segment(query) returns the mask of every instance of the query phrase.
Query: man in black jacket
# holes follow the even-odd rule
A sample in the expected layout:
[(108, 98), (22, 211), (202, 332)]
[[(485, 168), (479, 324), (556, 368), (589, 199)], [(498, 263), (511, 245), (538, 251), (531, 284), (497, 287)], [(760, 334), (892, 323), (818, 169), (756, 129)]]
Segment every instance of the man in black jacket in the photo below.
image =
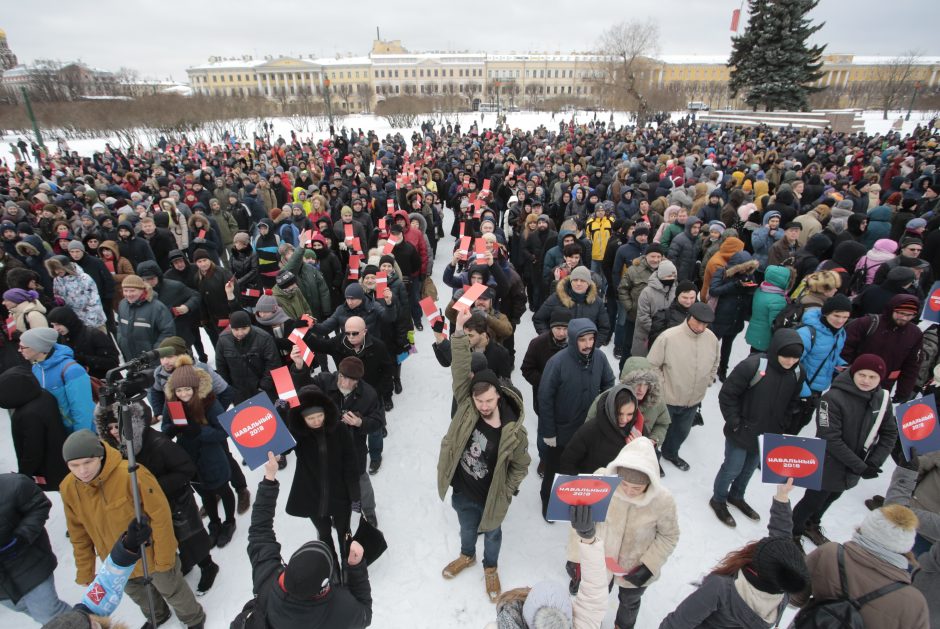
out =
[(57, 564), (45, 527), (52, 504), (32, 479), (20, 474), (6, 473), (0, 475), (0, 603), (12, 610), (28, 614), (36, 623), (44, 624), (59, 614), (69, 611), (71, 607), (59, 598), (56, 591), (53, 572)]
[[(188, 346), (194, 346), (199, 335), (198, 329), (200, 308), (200, 297), (198, 292), (188, 287), (180, 281), (165, 278), (158, 264), (154, 261), (146, 261), (139, 264), (136, 270), (138, 275), (154, 289), (157, 298), (173, 313), (176, 335), (184, 339)], [(198, 353), (201, 362), (206, 362), (206, 355), (199, 342)]]
[[(376, 505), (374, 491), (366, 467), (367, 452), (371, 453), (374, 471), (370, 470), (373, 475), (381, 464), (381, 438), (378, 452), (374, 451), (372, 435), (377, 432), (380, 437), (386, 423), (385, 416), (376, 391), (364, 378), (365, 368), (363, 361), (352, 355), (341, 360), (335, 373), (321, 372), (311, 377), (296, 347), (291, 354), (293, 362), (291, 372), (295, 390), (311, 384), (316, 386), (335, 403), (340, 412), (342, 423), (349, 431), (356, 449), (357, 464), (360, 476), (360, 493), (361, 513), (373, 526), (377, 526)], [(370, 444), (367, 449), (367, 436)]]
[(234, 403), (238, 404), (264, 390), (273, 401), (277, 397), (270, 371), (281, 366), (280, 358), (273, 336), (251, 325), (249, 314), (244, 311), (237, 311), (230, 316), (230, 327), (222, 333), (216, 346), (216, 370), (236, 391)]
[(792, 328), (781, 328), (774, 333), (766, 353), (753, 353), (734, 367), (720, 389), (719, 403), (725, 422), (724, 433), (726, 438), (723, 462), (716, 476), (710, 506), (720, 521), (730, 527), (736, 527), (736, 522), (728, 510), (727, 503), (732, 504), (751, 520), (759, 520), (759, 514), (745, 502), (744, 495), (747, 484), (760, 462), (759, 436), (765, 433), (782, 434), (788, 431), (793, 413), (797, 411), (804, 377), (799, 365), (804, 348), (800, 335)]
[(73, 350), (74, 359), (81, 365), (86, 368), (90, 375), (99, 378), (104, 378), (108, 370), (118, 366), (119, 362), (119, 353), (111, 336), (96, 328), (86, 326), (69, 306), (60, 306), (53, 309), (47, 316), (47, 320), (52, 328), (58, 332), (60, 337), (59, 342), (68, 346)]
[(352, 629), (368, 627), (372, 619), (372, 599), (366, 564), (363, 560), (363, 547), (355, 540), (350, 544), (348, 557), (343, 568), (345, 575), (345, 586), (333, 586), (331, 580), (335, 568), (332, 554), (328, 545), (320, 541), (310, 541), (299, 548), (284, 565), (273, 527), (279, 484), (276, 480), (277, 460), (270, 451), (264, 469), (264, 478), (259, 484), (248, 535), (248, 554), (252, 568), (253, 591), (256, 595), (255, 608), (245, 626), (252, 629), (306, 629), (310, 627), (342, 627)]

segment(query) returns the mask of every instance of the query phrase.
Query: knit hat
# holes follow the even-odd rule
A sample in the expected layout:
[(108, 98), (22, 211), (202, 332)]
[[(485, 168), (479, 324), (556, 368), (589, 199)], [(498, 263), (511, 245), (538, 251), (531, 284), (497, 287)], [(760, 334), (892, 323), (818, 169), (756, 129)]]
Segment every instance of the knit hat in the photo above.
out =
[(232, 329), (251, 327), (251, 320), (249, 314), (243, 310), (238, 310), (231, 313), (229, 318), (230, 326)]
[(67, 248), (69, 251), (74, 250), (79, 250), (84, 252), (85, 248), (84, 244), (80, 241), (76, 240), (71, 240), (69, 243)]
[(65, 441), (62, 448), (63, 460), (67, 462), (78, 459), (87, 458), (102, 457), (106, 454), (104, 447), (95, 434), (91, 431), (87, 429), (82, 429), (71, 434)]
[(244, 232), (237, 232), (233, 237), (233, 243), (240, 243), (246, 245), (250, 244), (250, 237), (248, 233)]
[(922, 218), (915, 218), (908, 221), (905, 226), (905, 229), (909, 230), (913, 230), (925, 228), (927, 224), (926, 220)]
[(331, 550), (323, 541), (311, 541), (300, 547), (291, 557), (284, 571), (283, 585), (288, 594), (294, 597), (302, 599), (310, 599), (322, 593), (330, 587), (330, 580), (334, 567), (334, 562)]
[(649, 236), (650, 231), (649, 227), (642, 226), (636, 228), (633, 233), (634, 237), (643, 236)]
[(358, 380), (362, 379), (364, 372), (364, 363), (358, 358), (353, 356), (349, 356), (340, 361), (338, 368), (338, 372), (346, 377)]
[(365, 277), (369, 275), (376, 275), (379, 271), (377, 266), (370, 264), (364, 267), (361, 271), (361, 277)]
[(20, 338), (20, 344), (32, 349), (43, 354), (48, 354), (56, 343), (59, 336), (57, 331), (51, 328), (37, 328), (30, 328), (22, 334)]
[(15, 304), (19, 304), (25, 301), (36, 301), (39, 297), (39, 293), (35, 291), (31, 290), (16, 288), (12, 288), (3, 292), (2, 299), (13, 302)]
[(570, 277), (571, 281), (577, 280), (581, 280), (587, 282), (591, 282), (592, 280), (590, 271), (587, 267), (583, 266), (578, 266), (571, 272)]
[(742, 571), (748, 582), (760, 591), (776, 594), (800, 592), (805, 588), (810, 578), (804, 556), (799, 547), (788, 537), (766, 537), (756, 543), (752, 560)]
[(563, 326), (567, 328), (572, 317), (570, 310), (556, 306), (551, 313), (550, 320), (550, 327)]
[(779, 357), (790, 358), (796, 358), (798, 359), (802, 357), (804, 351), (804, 347), (802, 343), (794, 343), (783, 347), (777, 352)]
[(471, 388), (480, 383), (486, 383), (490, 384), (499, 390), (499, 382), (497, 374), (491, 369), (487, 368), (475, 373), (474, 374), (471, 383)]
[(275, 296), (265, 294), (260, 297), (257, 302), (255, 308), (255, 312), (275, 312), (277, 308), (277, 302)]
[(159, 348), (172, 348), (174, 352), (173, 356), (188, 355), (188, 347), (186, 341), (182, 338), (178, 336), (172, 336), (165, 339), (160, 343)]
[(862, 354), (853, 361), (850, 368), (850, 374), (854, 376), (859, 370), (869, 370), (878, 374), (881, 380), (885, 378), (887, 369), (884, 360), (876, 354)]
[(347, 206), (343, 206), (340, 211), (340, 216), (343, 217), (350, 217), (350, 219), (353, 215), (353, 212), (351, 207)]
[[(899, 266), (892, 268), (887, 274), (885, 279), (895, 284), (903, 286), (915, 280), (916, 276), (915, 272), (909, 267)], [(911, 304), (901, 304), (901, 306), (909, 305)]]
[(850, 299), (845, 295), (841, 293), (837, 293), (831, 297), (827, 298), (822, 307), (822, 315), (824, 316), (834, 312), (851, 312), (852, 306)]
[(344, 294), (345, 298), (349, 299), (353, 299), (362, 300), (366, 297), (363, 289), (359, 283), (353, 282), (348, 285), (345, 290)]
[(675, 277), (677, 274), (677, 268), (669, 259), (663, 259), (655, 272), (656, 276), (661, 279), (671, 276)]
[(923, 240), (915, 236), (908, 236), (901, 239), (899, 249), (903, 249), (908, 246), (913, 245), (923, 245)]
[(186, 356), (180, 358), (176, 367), (170, 377), (167, 385), (172, 392), (179, 388), (187, 387), (197, 391), (200, 383), (199, 376), (190, 357)]
[(193, 253), (192, 257), (193, 263), (201, 259), (210, 259), (209, 253), (206, 249), (202, 248), (198, 248)]
[(620, 467), (617, 472), (620, 479), (628, 483), (636, 485), (650, 485), (650, 479), (648, 475), (642, 471), (630, 468)]
[(893, 306), (893, 312), (903, 312), (917, 314), (920, 312), (920, 304), (918, 299), (914, 296), (910, 296), (910, 298), (902, 301)]
[(722, 221), (718, 220), (714, 220), (709, 223), (708, 228), (708, 232), (715, 231), (719, 234), (722, 234), (726, 228), (726, 225)]
[(291, 286), (297, 283), (297, 278), (291, 271), (285, 271), (276, 276), (276, 284), (278, 287), (283, 289)]
[(570, 595), (564, 585), (557, 581), (542, 581), (535, 584), (528, 593), (522, 608), (522, 613), (526, 626), (533, 629), (569, 629), (572, 625), (573, 609)]
[(897, 553), (902, 554), (910, 551), (914, 544), (918, 520), (917, 516), (909, 508), (896, 504), (890, 504), (873, 511), (866, 517), (858, 528), (858, 532), (861, 536)]
[(395, 259), (393, 255), (382, 255), (379, 260), (379, 266), (386, 263), (390, 264), (394, 266), (395, 264)]
[(489, 368), (488, 367), (488, 361), (484, 353), (480, 352), (471, 352), (471, 372), (475, 374)]
[(677, 284), (676, 289), (676, 295), (685, 292), (698, 290), (696, 286), (692, 281), (688, 280), (682, 280)]
[(651, 243), (647, 248), (644, 255), (649, 255), (654, 253), (658, 253), (661, 255), (666, 255), (662, 247), (659, 243)]
[(122, 284), (122, 288), (136, 288), (141, 290), (145, 290), (150, 286), (145, 283), (141, 277), (137, 275), (128, 275), (123, 279)]
[(174, 249), (169, 252), (168, 256), (168, 260), (171, 264), (175, 259), (186, 259), (186, 257), (182, 250)]

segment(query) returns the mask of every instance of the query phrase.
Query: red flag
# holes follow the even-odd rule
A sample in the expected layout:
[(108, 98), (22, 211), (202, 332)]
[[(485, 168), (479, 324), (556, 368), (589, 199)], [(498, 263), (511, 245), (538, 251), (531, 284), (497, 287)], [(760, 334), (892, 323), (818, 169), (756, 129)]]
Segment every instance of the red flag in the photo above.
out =
[(734, 32), (738, 32), (739, 23), (741, 11), (740, 9), (734, 9), (732, 14), (731, 25), (730, 30)]
[(197, 238), (201, 239), (205, 239), (206, 234), (206, 230), (204, 229), (200, 229), (197, 234)]
[(380, 298), (384, 295), (384, 290), (388, 287), (387, 272), (377, 272), (375, 276), (376, 280), (375, 289), (375, 295)]
[(167, 405), (173, 425), (183, 427), (188, 425), (188, 422), (182, 402), (178, 401), (168, 401)]
[(349, 268), (348, 279), (353, 280), (358, 280), (359, 278), (360, 265), (361, 257), (357, 255), (349, 255)]
[(299, 406), (299, 398), (289, 371), (289, 367), (285, 365), (271, 371), (272, 378), (279, 398), (288, 402), (291, 408), (295, 408)]
[(472, 307), (475, 301), (486, 291), (488, 287), (486, 284), (481, 283), (470, 286), (457, 301), (453, 304), (453, 308), (458, 311), (465, 311)]
[(393, 214), (395, 210), (395, 203), (393, 199), (388, 199), (387, 202), (387, 214)]

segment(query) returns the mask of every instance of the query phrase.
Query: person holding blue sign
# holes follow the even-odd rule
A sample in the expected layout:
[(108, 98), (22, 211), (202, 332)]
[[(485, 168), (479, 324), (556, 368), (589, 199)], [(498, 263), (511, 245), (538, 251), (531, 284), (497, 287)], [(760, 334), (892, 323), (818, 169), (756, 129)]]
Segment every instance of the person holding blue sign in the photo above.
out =
[(886, 374), (885, 363), (878, 355), (864, 354), (854, 360), (849, 370), (839, 375), (821, 399), (817, 420), (817, 437), (825, 439), (827, 443), (821, 490), (808, 489), (794, 509), (794, 538), (798, 543), (804, 535), (818, 547), (829, 541), (823, 533), (820, 522), (827, 509), (847, 490), (855, 486), (860, 478), (873, 479), (881, 473), (881, 467), (893, 448), (897, 439), (897, 427), (891, 406), (889, 392), (879, 387)]

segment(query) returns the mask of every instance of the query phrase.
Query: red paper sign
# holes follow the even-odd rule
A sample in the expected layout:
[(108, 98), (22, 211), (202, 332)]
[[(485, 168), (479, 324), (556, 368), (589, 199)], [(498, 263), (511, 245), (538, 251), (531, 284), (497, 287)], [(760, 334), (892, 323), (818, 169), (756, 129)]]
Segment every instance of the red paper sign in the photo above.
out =
[(392, 254), (393, 249), (401, 242), (400, 238), (393, 236), (389, 236), (383, 248), (382, 255), (388, 255)]
[(350, 242), (349, 248), (359, 253), (362, 253), (362, 249), (359, 237), (354, 237)]
[(344, 224), (344, 240), (348, 242), (352, 240), (354, 236), (354, 231), (353, 233), (354, 226), (350, 223), (346, 223), (348, 224)]
[(221, 319), (217, 321), (217, 325), (220, 329), (224, 329), (228, 327), (229, 327), (230, 323), (229, 319)]
[(358, 280), (359, 276), (361, 257), (357, 255), (349, 255), (349, 270), (348, 279), (354, 280)]
[(516, 169), (516, 164), (514, 163), (510, 163), (509, 166), (508, 176), (511, 177), (514, 175), (515, 167)]
[(484, 179), (482, 183), (482, 190), (489, 191), (490, 189), (490, 179)]
[(178, 401), (168, 401), (167, 405), (170, 415), (172, 421), (175, 426), (187, 426), (188, 422), (182, 402)]
[(289, 371), (289, 367), (285, 365), (271, 371), (272, 378), (277, 392), (280, 399), (288, 402), (291, 408), (295, 408), (299, 406), (299, 398)]
[(428, 320), (429, 323), (432, 327), (437, 321), (441, 321), (442, 319), (438, 306), (431, 297), (426, 297), (419, 302), (423, 313)]
[(474, 241), (474, 249), (476, 256), (476, 261), (478, 262), (482, 261), (487, 256), (488, 250), (486, 241), (482, 238), (479, 238)]
[(472, 307), (476, 300), (487, 290), (488, 286), (482, 282), (469, 287), (458, 300), (454, 302), (453, 307), (455, 310), (460, 312), (465, 311)]
[(468, 258), (469, 252), (471, 245), (472, 238), (469, 236), (461, 236), (458, 247), (457, 252), (462, 260), (467, 260)]
[(820, 462), (812, 452), (804, 448), (790, 445), (778, 447), (770, 451), (766, 456), (766, 463), (772, 472), (783, 477), (801, 478), (812, 475), (820, 467)]
[(197, 238), (201, 239), (205, 239), (206, 234), (206, 230), (204, 229), (200, 229), (197, 234)]
[(375, 287), (375, 292), (376, 296), (380, 297), (384, 295), (385, 289), (388, 288), (387, 272), (377, 272), (375, 276), (376, 280)]
[(395, 210), (395, 203), (393, 199), (388, 199), (387, 202), (387, 214), (393, 214)]
[(6, 331), (8, 339), (12, 340), (13, 336), (16, 331), (15, 319), (14, 315), (10, 315), (6, 320)]

